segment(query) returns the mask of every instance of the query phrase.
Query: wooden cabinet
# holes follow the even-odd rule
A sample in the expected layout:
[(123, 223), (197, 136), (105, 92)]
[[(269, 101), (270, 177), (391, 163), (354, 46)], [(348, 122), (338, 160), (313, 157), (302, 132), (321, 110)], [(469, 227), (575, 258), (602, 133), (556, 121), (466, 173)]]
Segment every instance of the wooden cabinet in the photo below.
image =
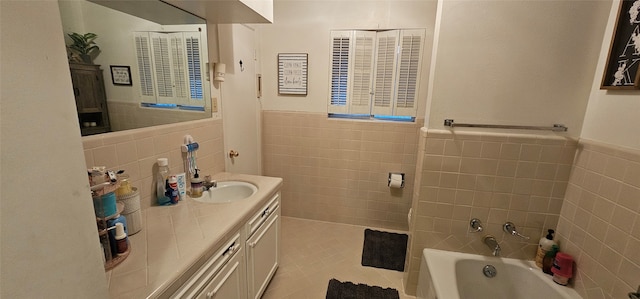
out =
[(248, 298), (253, 299), (261, 298), (270, 281), (275, 273), (279, 264), (280, 223), (279, 194), (276, 194), (272, 200), (256, 215), (251, 219), (247, 225), (249, 236), (246, 242), (247, 260), (247, 276)]
[(102, 69), (97, 65), (74, 63), (69, 63), (70, 67), (73, 86), (73, 90), (75, 98), (80, 128), (83, 136), (106, 132), (110, 132), (110, 127)]

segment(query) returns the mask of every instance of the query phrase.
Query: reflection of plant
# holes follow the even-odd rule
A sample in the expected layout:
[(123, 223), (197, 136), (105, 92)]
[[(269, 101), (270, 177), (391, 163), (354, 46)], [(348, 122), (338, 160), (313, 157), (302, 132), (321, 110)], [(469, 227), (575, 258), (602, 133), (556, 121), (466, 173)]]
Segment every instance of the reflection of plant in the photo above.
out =
[(73, 44), (68, 46), (69, 49), (75, 56), (76, 61), (78, 56), (81, 60), (88, 63), (92, 63), (91, 55), (99, 53), (99, 48), (94, 41), (98, 36), (94, 33), (87, 33), (83, 35), (74, 32), (74, 33), (67, 35), (73, 40)]

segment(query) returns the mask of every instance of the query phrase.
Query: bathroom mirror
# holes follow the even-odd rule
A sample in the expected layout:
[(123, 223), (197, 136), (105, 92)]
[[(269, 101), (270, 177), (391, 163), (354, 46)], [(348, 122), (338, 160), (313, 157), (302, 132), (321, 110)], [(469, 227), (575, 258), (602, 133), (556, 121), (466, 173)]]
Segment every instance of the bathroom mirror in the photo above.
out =
[[(78, 52), (68, 52), (82, 136), (207, 118), (211, 117), (211, 89), (208, 68), (208, 46), (205, 20), (158, 0), (148, 1), (108, 0), (58, 0), (66, 45), (74, 43), (68, 34), (77, 33), (81, 35), (94, 32), (98, 37), (93, 40), (99, 48), (98, 54), (92, 53), (92, 62), (79, 59)], [(83, 101), (100, 101), (95, 99), (81, 100), (79, 94), (99, 93), (102, 84), (107, 104), (93, 103), (85, 105)], [(103, 83), (85, 83), (80, 77), (89, 68), (101, 73)]]

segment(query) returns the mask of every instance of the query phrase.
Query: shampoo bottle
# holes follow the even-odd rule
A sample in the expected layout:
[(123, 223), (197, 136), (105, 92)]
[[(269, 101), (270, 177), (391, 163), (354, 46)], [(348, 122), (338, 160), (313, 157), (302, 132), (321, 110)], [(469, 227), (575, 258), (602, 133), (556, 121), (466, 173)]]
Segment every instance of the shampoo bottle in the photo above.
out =
[(551, 270), (556, 255), (560, 248), (556, 245), (552, 245), (552, 248), (546, 253), (542, 264), (543, 264), (542, 269), (544, 273), (551, 275), (553, 275), (552, 271)]
[(541, 238), (538, 247), (536, 255), (535, 260), (536, 265), (541, 268), (543, 267), (543, 260), (545, 256), (546, 253), (551, 249), (553, 245), (557, 245), (555, 241), (553, 241), (555, 231), (552, 229), (548, 229), (548, 233), (545, 237)]

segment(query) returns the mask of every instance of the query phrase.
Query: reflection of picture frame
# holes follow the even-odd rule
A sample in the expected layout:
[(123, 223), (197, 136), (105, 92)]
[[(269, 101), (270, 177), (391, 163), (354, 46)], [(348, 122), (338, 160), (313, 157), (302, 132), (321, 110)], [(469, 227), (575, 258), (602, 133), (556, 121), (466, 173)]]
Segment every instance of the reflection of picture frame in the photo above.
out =
[(640, 89), (640, 73), (639, 69), (640, 61), (640, 32), (639, 28), (640, 20), (640, 0), (620, 0), (620, 4), (618, 13), (602, 80), (600, 89), (622, 90), (627, 89)]
[(124, 85), (131, 86), (132, 84), (130, 67), (129, 66), (125, 66), (111, 65), (110, 67), (111, 69), (112, 81), (114, 85)]
[(282, 95), (307, 95), (308, 65), (308, 54), (304, 53), (299, 54), (285, 53), (278, 53), (278, 93)]

